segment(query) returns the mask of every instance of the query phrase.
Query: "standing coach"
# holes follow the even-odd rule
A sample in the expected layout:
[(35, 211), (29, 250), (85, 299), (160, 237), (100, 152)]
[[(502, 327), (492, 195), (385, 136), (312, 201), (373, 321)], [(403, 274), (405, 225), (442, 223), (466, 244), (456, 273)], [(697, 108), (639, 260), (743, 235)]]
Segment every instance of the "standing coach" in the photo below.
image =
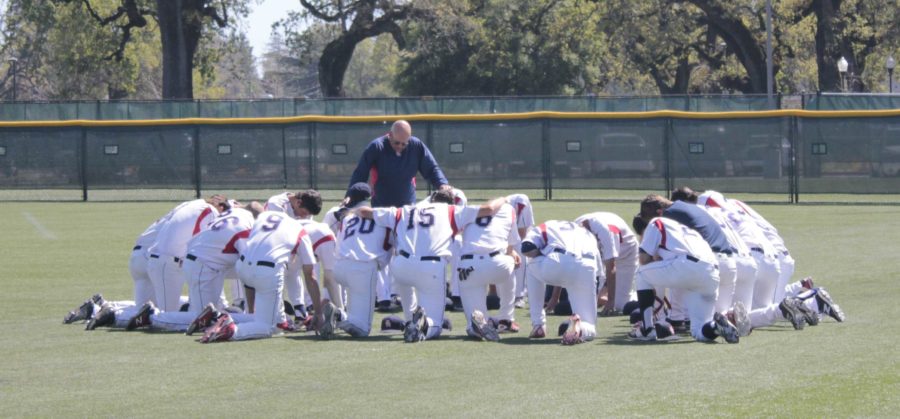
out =
[[(435, 189), (447, 189), (451, 187), (427, 146), (420, 139), (413, 137), (410, 124), (404, 120), (398, 120), (392, 124), (390, 132), (370, 142), (363, 153), (349, 183), (351, 186), (358, 182), (367, 182), (371, 173), (374, 190), (372, 197), (372, 207), (401, 206), (415, 203), (415, 176), (418, 171), (430, 182)], [(349, 197), (345, 197), (344, 202), (348, 201)]]

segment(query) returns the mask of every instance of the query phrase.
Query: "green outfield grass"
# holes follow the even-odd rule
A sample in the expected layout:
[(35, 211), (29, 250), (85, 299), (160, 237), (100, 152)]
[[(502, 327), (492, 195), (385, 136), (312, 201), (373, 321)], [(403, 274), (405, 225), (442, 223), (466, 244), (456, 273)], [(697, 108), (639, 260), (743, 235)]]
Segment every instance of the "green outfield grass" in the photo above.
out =
[[(320, 341), (307, 334), (292, 334), (265, 340), (202, 345), (193, 338), (173, 333), (127, 332), (107, 329), (85, 332), (82, 325), (61, 325), (62, 316), (98, 291), (109, 299), (131, 299), (131, 283), (126, 266), (134, 239), (148, 224), (174, 206), (174, 202), (124, 203), (0, 203), (0, 335), (0, 416), (7, 417), (488, 417), (755, 416), (804, 417), (896, 417), (900, 408), (900, 352), (897, 338), (900, 222), (893, 206), (820, 206), (756, 205), (757, 209), (779, 228), (797, 262), (797, 279), (809, 274), (828, 289), (849, 316), (843, 325), (826, 318), (819, 326), (796, 332), (786, 323), (756, 331), (737, 345), (696, 343), (688, 339), (666, 344), (632, 343), (625, 336), (629, 328), (626, 318), (600, 318), (595, 342), (564, 348), (556, 338), (528, 341), (530, 323), (526, 310), (516, 312), (523, 331), (496, 344), (465, 340), (461, 313), (449, 314), (456, 328), (445, 337), (415, 345), (403, 344), (401, 336), (376, 334), (369, 339)], [(638, 204), (583, 202), (535, 202), (536, 219), (570, 219), (588, 211), (610, 210), (630, 220)], [(563, 317), (550, 317), (549, 330), (554, 331)]]

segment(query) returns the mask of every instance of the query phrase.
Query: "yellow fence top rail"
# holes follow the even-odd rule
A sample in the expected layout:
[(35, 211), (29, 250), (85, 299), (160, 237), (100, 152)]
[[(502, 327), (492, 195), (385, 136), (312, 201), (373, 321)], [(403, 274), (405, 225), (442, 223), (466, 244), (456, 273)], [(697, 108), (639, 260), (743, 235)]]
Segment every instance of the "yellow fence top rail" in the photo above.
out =
[(521, 113), (473, 114), (424, 114), (402, 115), (348, 116), (309, 115), (305, 116), (249, 118), (197, 118), (134, 120), (67, 120), (45, 121), (0, 121), (0, 128), (43, 128), (66, 127), (129, 127), (152, 126), (206, 125), (261, 125), (303, 123), (311, 122), (324, 123), (375, 123), (405, 119), (411, 121), (482, 121), (552, 119), (657, 119), (662, 118), (706, 120), (713, 119), (745, 119), (791, 117), (812, 118), (849, 118), (900, 117), (900, 109), (882, 110), (862, 110), (818, 111), (787, 109), (786, 110), (719, 112), (691, 112), (668, 110), (641, 112), (561, 112), (545, 111)]

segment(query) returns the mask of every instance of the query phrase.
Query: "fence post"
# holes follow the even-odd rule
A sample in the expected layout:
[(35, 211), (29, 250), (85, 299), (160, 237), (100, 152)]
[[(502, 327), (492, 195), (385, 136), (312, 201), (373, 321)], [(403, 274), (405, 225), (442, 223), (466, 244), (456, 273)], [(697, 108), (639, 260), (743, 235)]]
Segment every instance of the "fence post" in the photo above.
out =
[(283, 124), (281, 127), (282, 150), (283, 162), (283, 189), (287, 190), (288, 175), (287, 174), (288, 167), (287, 166), (287, 160), (286, 137), (286, 128)]
[(87, 203), (88, 197), (87, 161), (87, 128), (82, 126), (81, 131), (81, 135), (80, 148), (81, 160), (80, 169), (82, 184), (82, 200)]
[(201, 163), (202, 163), (200, 155), (200, 133), (199, 126), (195, 125), (194, 128), (194, 142), (193, 140), (194, 164), (195, 196), (197, 199), (201, 198)]
[(317, 124), (316, 122), (310, 122), (308, 129), (308, 154), (309, 176), (309, 184), (310, 188), (315, 189), (317, 188), (317, 169), (315, 165), (314, 155), (316, 150)]
[(799, 166), (799, 159), (798, 146), (800, 138), (799, 127), (799, 118), (793, 115), (791, 118), (790, 141), (791, 149), (791, 171), (792, 193), (793, 191), (792, 200), (793, 203), (799, 203), (799, 179), (800, 175)]
[(552, 171), (553, 167), (549, 135), (549, 121), (543, 118), (542, 123), (542, 132), (541, 136), (542, 146), (542, 150), (544, 194), (545, 200), (553, 200), (552, 179)]
[[(427, 121), (426, 130), (425, 143), (429, 150), (434, 150), (434, 145), (433, 147), (434, 139), (434, 121)], [(432, 185), (430, 181), (426, 181), (428, 186), (428, 190), (429, 196), (432, 192)]]
[(674, 131), (672, 118), (666, 118), (663, 141), (664, 163), (665, 168), (664, 171), (665, 187), (666, 195), (670, 191), (674, 189), (674, 181), (671, 174), (671, 142)]

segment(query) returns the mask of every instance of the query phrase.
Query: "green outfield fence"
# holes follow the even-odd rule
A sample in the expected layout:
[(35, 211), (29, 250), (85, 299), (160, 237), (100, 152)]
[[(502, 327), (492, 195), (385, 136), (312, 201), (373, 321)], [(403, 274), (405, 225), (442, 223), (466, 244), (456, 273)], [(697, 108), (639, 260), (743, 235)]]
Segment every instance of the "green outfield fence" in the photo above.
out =
[(316, 188), (338, 196), (345, 187), (363, 149), (370, 140), (385, 133), (394, 119), (410, 119), (416, 135), (428, 144), (452, 184), (477, 196), (512, 190), (528, 191), (534, 199), (632, 199), (650, 192), (662, 192), (683, 184), (699, 189), (713, 188), (724, 192), (753, 195), (767, 201), (790, 203), (817, 201), (858, 201), (893, 202), (900, 186), (900, 110), (864, 111), (777, 110), (740, 112), (545, 112), (463, 115), (425, 114), (389, 116), (310, 116), (275, 118), (207, 118), (113, 121), (30, 121), (0, 122), (0, 200), (150, 200), (187, 198), (230, 189), (254, 196), (253, 191)]

